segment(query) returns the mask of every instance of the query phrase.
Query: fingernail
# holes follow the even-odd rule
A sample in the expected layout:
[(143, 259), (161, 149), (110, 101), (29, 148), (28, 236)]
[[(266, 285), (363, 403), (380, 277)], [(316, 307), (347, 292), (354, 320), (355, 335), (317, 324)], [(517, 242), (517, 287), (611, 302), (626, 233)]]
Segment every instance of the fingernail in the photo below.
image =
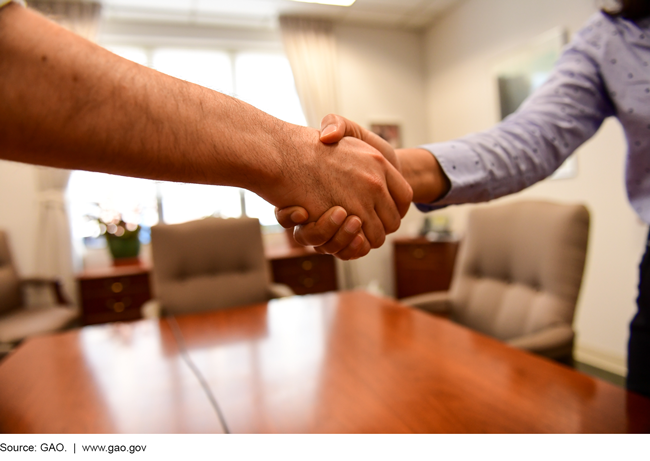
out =
[(295, 223), (301, 223), (306, 219), (304, 215), (301, 211), (294, 211), (290, 216), (291, 220)]
[(323, 129), (321, 133), (321, 137), (327, 136), (327, 135), (332, 133), (337, 130), (335, 125), (329, 125)]
[(347, 214), (344, 209), (340, 208), (337, 208), (333, 213), (331, 216), (331, 220), (338, 226), (340, 226), (344, 221), (347, 216)]
[(345, 231), (352, 234), (352, 233), (356, 233), (360, 228), (361, 227), (361, 223), (359, 219), (351, 219), (345, 226)]

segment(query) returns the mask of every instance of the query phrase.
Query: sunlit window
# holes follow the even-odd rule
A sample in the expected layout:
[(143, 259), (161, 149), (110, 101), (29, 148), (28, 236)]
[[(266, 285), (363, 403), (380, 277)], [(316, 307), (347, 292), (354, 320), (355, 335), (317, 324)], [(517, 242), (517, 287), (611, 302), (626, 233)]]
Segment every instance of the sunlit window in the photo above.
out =
[[(125, 222), (140, 224), (144, 228), (140, 238), (146, 243), (149, 237), (148, 229), (159, 222), (180, 223), (211, 216), (224, 217), (239, 217), (245, 215), (258, 218), (264, 227), (275, 230), (278, 225), (271, 205), (252, 192), (230, 187), (161, 182), (96, 173), (77, 171), (71, 175), (68, 191), (73, 236), (76, 241), (83, 241), (92, 246), (102, 229), (97, 217), (119, 214)], [(289, 63), (284, 55), (277, 53), (232, 52), (220, 50), (155, 47), (116, 46), (107, 48), (112, 52), (139, 64), (148, 66), (165, 73), (239, 98), (272, 115), (290, 123), (306, 125), (295, 87)]]

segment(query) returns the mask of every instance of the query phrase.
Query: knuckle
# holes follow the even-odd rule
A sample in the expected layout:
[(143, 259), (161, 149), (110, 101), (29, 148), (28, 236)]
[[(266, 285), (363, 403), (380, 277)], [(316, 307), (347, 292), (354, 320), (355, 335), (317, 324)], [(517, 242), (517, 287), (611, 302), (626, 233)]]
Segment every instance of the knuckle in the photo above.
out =
[(382, 178), (377, 175), (368, 175), (367, 180), (368, 187), (374, 192), (383, 191), (384, 187), (384, 183), (383, 178)]

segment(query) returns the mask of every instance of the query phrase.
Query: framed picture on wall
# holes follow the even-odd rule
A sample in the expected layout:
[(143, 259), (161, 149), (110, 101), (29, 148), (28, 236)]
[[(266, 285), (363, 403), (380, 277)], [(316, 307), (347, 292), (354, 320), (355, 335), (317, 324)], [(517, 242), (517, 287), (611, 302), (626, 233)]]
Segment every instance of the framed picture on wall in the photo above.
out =
[[(494, 65), (493, 72), (498, 91), (500, 118), (502, 120), (517, 110), (526, 98), (547, 80), (567, 41), (567, 35), (565, 30), (561, 28), (555, 28), (524, 45), (500, 57)], [(551, 179), (566, 179), (575, 177), (577, 173), (577, 157), (572, 154), (551, 177)]]
[(399, 124), (395, 123), (370, 123), (370, 131), (378, 135), (389, 143), (393, 148), (397, 149), (402, 147), (401, 128)]

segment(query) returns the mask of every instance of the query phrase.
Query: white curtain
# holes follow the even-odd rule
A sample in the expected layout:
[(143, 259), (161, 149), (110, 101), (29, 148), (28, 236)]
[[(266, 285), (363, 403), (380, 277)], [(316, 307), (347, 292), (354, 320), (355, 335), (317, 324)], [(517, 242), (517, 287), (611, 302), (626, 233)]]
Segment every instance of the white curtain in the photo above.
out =
[(282, 37), (286, 54), (291, 66), (299, 98), (309, 126), (320, 130), (320, 120), (329, 113), (338, 113), (338, 88), (336, 75), (336, 42), (333, 32), (333, 26), (330, 21), (324, 20), (285, 16), (280, 18)]
[[(280, 20), (281, 32), (286, 55), (290, 63), (301, 105), (309, 126), (320, 130), (320, 123), (322, 118), (329, 113), (339, 113), (338, 104), (338, 94), (336, 42), (331, 21), (298, 17), (282, 16)], [(354, 261), (341, 261), (336, 259), (337, 266), (342, 276), (340, 280), (344, 289), (352, 289), (358, 286), (357, 268)]]
[[(61, 281), (67, 296), (75, 299), (73, 258), (71, 236), (65, 200), (65, 195), (71, 171), (46, 167), (36, 167), (39, 216), (36, 246), (36, 272), (40, 277), (55, 278)], [(28, 6), (35, 9), (61, 25), (89, 40), (95, 39), (100, 17), (101, 5), (97, 3), (74, 1), (39, 1), (28, 1)]]

